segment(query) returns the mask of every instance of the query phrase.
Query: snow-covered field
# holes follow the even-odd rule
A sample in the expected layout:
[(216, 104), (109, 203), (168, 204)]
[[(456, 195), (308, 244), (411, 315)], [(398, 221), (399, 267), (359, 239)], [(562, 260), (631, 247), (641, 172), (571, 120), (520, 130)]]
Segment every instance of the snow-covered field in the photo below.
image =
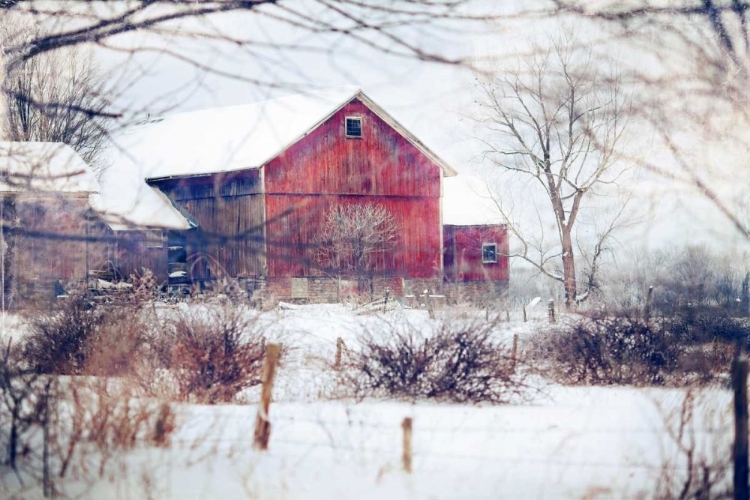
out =
[[(677, 428), (665, 415), (676, 415), (686, 392), (681, 390), (621, 388), (569, 388), (550, 385), (530, 403), (503, 406), (463, 405), (373, 400), (359, 402), (321, 397), (331, 385), (330, 368), (338, 336), (353, 346), (356, 330), (384, 319), (430, 326), (426, 311), (399, 310), (377, 315), (358, 316), (343, 306), (315, 305), (264, 313), (261, 320), (269, 336), (293, 347), (279, 372), (270, 413), (272, 429), (269, 451), (261, 452), (252, 449), (255, 414), (254, 393), (247, 396), (250, 404), (213, 406), (178, 405), (178, 427), (169, 449), (139, 449), (123, 457), (110, 478), (81, 488), (82, 498), (229, 499), (233, 498), (326, 499), (371, 498), (375, 499), (532, 498), (652, 498), (659, 479), (666, 470), (671, 476), (680, 477), (684, 464), (666, 428)], [(729, 391), (714, 389), (697, 394), (694, 434), (689, 428), (684, 440), (695, 437), (697, 451), (729, 453), (732, 434)], [(413, 418), (414, 434), (413, 472), (407, 475), (401, 467), (403, 417)], [(528, 337), (535, 323), (503, 323), (498, 334), (510, 339), (515, 332)]]

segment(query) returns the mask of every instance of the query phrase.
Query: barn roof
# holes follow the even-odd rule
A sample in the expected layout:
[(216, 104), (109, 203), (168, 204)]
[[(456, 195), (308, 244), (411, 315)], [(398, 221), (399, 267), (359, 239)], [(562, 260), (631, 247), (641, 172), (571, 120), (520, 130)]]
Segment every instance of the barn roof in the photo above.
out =
[(39, 192), (72, 193), (95, 193), (100, 190), (94, 172), (79, 155), (68, 145), (61, 143), (39, 142), (0, 142), (0, 192), (24, 192), (28, 191)]
[(425, 146), (412, 134), (356, 87), (347, 86), (301, 94), (290, 95), (244, 105), (217, 108), (179, 114), (150, 120), (129, 130), (118, 139), (118, 144), (125, 154), (116, 160), (138, 165), (147, 179), (187, 176), (259, 168), (283, 152), (355, 98), (359, 99), (441, 167), (446, 175), (455, 175), (454, 170)]
[(182, 177), (260, 168), (312, 131), (344, 106), (356, 98), (400, 133), (441, 168), (445, 176), (456, 175), (454, 170), (368, 97), (357, 87), (347, 86), (300, 94), (290, 95), (244, 105), (208, 109), (152, 119), (128, 129), (116, 139), (116, 146), (110, 150), (111, 165), (102, 177), (102, 195), (99, 200), (99, 210), (126, 218), (130, 226), (159, 226), (180, 229), (193, 227), (158, 190), (147, 185), (144, 181), (172, 177)]

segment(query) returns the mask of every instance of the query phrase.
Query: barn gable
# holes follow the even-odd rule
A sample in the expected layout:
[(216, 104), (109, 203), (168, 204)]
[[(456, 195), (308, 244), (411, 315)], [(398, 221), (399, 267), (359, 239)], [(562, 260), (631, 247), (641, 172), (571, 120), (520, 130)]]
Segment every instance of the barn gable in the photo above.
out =
[[(378, 255), (373, 263), (373, 271), (382, 276), (433, 278), (442, 275), (440, 210), (441, 178), (447, 172), (413, 143), (391, 119), (384, 119), (385, 113), (360, 94), (344, 105), (303, 138), (264, 166), (267, 231), (269, 251), (268, 265), (269, 275), (292, 276), (314, 276), (324, 274), (315, 261), (316, 239), (330, 207), (374, 204), (387, 210), (394, 218), (399, 230), (399, 238), (393, 249)], [(353, 135), (347, 129), (353, 120), (356, 126)]]
[[(440, 196), (440, 178), (444, 175), (452, 175), (452, 170), (448, 171), (430, 155), (418, 148), (400, 128), (395, 128), (393, 120), (384, 120), (365, 99), (355, 97), (318, 125), (303, 138), (270, 161), (264, 166), (265, 190), (267, 194), (320, 194), (398, 196), (406, 197), (423, 196)], [(347, 135), (346, 124), (354, 120), (359, 124), (357, 138)]]

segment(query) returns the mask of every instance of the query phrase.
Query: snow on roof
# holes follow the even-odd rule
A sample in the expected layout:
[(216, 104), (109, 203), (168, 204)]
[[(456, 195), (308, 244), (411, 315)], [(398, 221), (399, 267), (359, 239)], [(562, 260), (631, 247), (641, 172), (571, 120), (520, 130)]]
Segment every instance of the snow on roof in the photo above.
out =
[(479, 178), (465, 175), (461, 175), (443, 180), (443, 224), (450, 225), (474, 225), (497, 224), (502, 223), (502, 218), (492, 198), (491, 192), (486, 183)]
[(50, 192), (65, 192), (96, 193), (99, 189), (96, 177), (88, 164), (68, 145), (61, 143), (37, 142), (0, 142), (0, 191), (11, 192), (27, 191)]
[[(162, 192), (155, 188), (149, 186), (141, 179), (131, 176), (120, 177), (118, 184), (103, 184), (102, 193), (94, 195), (90, 198), (91, 204), (110, 228), (116, 231), (139, 230), (145, 228), (184, 230), (196, 227), (194, 223), (181, 213)], [(113, 195), (117, 185), (121, 186), (121, 191), (119, 195)]]
[(131, 128), (116, 139), (116, 146), (110, 149), (111, 165), (102, 177), (102, 195), (100, 199), (100, 210), (123, 217), (135, 225), (187, 228), (189, 223), (158, 190), (147, 185), (144, 180), (171, 177), (179, 177), (260, 168), (296, 142), (354, 98), (358, 98), (442, 168), (445, 175), (455, 175), (455, 171), (371, 100), (357, 87), (347, 86), (300, 94), (290, 95), (250, 104), (202, 110), (153, 119)]

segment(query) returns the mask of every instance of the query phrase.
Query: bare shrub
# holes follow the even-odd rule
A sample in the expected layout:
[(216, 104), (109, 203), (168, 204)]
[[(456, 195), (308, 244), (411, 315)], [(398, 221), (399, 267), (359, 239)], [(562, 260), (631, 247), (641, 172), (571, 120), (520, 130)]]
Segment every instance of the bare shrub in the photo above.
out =
[(526, 373), (512, 357), (510, 349), (496, 338), (495, 325), (491, 322), (444, 320), (437, 323), (433, 331), (426, 333), (419, 328), (406, 322), (394, 323), (384, 321), (358, 335), (359, 350), (348, 352), (348, 360), (342, 373), (343, 382), (359, 396), (382, 396), (432, 399), (466, 403), (488, 402), (493, 403), (504, 403), (529, 397)]
[(726, 427), (730, 418), (727, 409), (712, 408), (703, 412), (702, 419), (697, 418), (696, 411), (701, 409), (699, 398), (695, 391), (688, 390), (682, 400), (679, 409), (666, 409), (657, 405), (663, 421), (669, 447), (672, 451), (663, 461), (653, 497), (661, 500), (676, 499), (732, 499), (731, 485), (732, 456), (726, 452), (730, 444), (719, 436)]
[(384, 254), (395, 248), (399, 240), (399, 225), (393, 215), (386, 208), (369, 203), (362, 205), (334, 205), (326, 212), (324, 220), (315, 239), (316, 253), (315, 258), (325, 272), (335, 277), (340, 281), (345, 278), (357, 279), (359, 292), (369, 291), (372, 300), (375, 270), (379, 268), (378, 259), (383, 259)]
[(131, 299), (135, 305), (141, 307), (147, 304), (152, 304), (154, 300), (159, 297), (161, 288), (160, 284), (156, 282), (156, 277), (152, 271), (147, 268), (143, 268), (141, 274), (134, 274), (130, 276), (130, 281), (133, 287)]
[(552, 330), (540, 331), (535, 338), (533, 355), (544, 373), (556, 381), (567, 384), (582, 384), (605, 385), (615, 384), (638, 385), (681, 385), (691, 383), (709, 383), (723, 377), (730, 361), (732, 349), (725, 343), (700, 343), (686, 333), (683, 322), (678, 318), (661, 318), (645, 322), (637, 311), (622, 311), (615, 313), (599, 311), (581, 317)]
[(618, 256), (616, 268), (607, 269), (602, 280), (602, 293), (597, 297), (605, 306), (629, 308), (644, 305), (649, 287), (653, 286), (654, 290), (652, 309), (663, 314), (672, 314), (689, 304), (693, 307), (722, 309), (732, 313), (746, 315), (748, 308), (747, 294), (743, 297), (743, 280), (747, 263), (747, 255), (732, 251), (718, 252), (703, 246), (687, 246), (681, 249), (666, 251), (635, 251)]
[(141, 355), (141, 350), (144, 345), (147, 327), (143, 320), (143, 313), (131, 306), (100, 306), (90, 301), (82, 294), (76, 294), (63, 301), (59, 310), (40, 314), (30, 320), (30, 332), (23, 340), (21, 349), (25, 362), (39, 374), (119, 376), (129, 373), (133, 364)]
[(132, 374), (137, 364), (142, 363), (145, 359), (147, 343), (147, 333), (151, 327), (147, 322), (150, 317), (143, 312), (131, 307), (110, 307), (105, 311), (103, 320), (86, 342), (86, 357), (84, 373), (89, 375), (104, 376), (123, 376)]
[(168, 403), (139, 398), (138, 388), (124, 380), (76, 377), (62, 382), (60, 402), (57, 407), (51, 424), (53, 429), (51, 445), (59, 465), (57, 474), (61, 479), (73, 468), (82, 471), (92, 468), (92, 463), (96, 463), (96, 475), (102, 477), (108, 464), (115, 457), (144, 444), (159, 447), (166, 447), (176, 427), (174, 411)]
[(21, 347), (25, 361), (38, 373), (52, 374), (79, 375), (84, 373), (90, 342), (97, 330), (104, 322), (103, 310), (94, 306), (82, 293), (75, 293), (61, 302), (59, 310), (38, 314), (29, 320), (29, 333), (24, 339)]
[(745, 320), (732, 317), (727, 310), (715, 307), (697, 307), (689, 306), (679, 309), (669, 320), (673, 329), (681, 341), (688, 343), (703, 343), (715, 341), (735, 343), (739, 342), (746, 343), (750, 334), (750, 324)]
[(244, 390), (261, 383), (261, 370), (265, 350), (262, 336), (257, 327), (255, 317), (248, 314), (246, 309), (239, 307), (203, 307), (195, 309), (181, 311), (165, 321), (160, 332), (156, 333), (151, 341), (157, 365), (169, 371), (168, 377), (174, 388), (173, 396), (178, 399), (212, 404), (231, 401)]
[(27, 369), (16, 349), (10, 344), (4, 346), (2, 358), (0, 362), (0, 424), (2, 428), (3, 446), (6, 451), (3, 463), (19, 474), (19, 456), (26, 456), (27, 443), (30, 433), (40, 422), (41, 417), (49, 399), (50, 383), (32, 370)]
[(76, 482), (92, 482), (104, 476), (111, 461), (138, 446), (147, 445), (161, 447), (168, 445), (171, 435), (177, 427), (173, 409), (167, 403), (140, 398), (137, 389), (125, 379), (111, 379), (80, 376), (64, 377), (36, 373), (35, 369), (29, 369), (21, 351), (9, 347), (5, 349), (0, 368), (0, 440), (6, 452), (4, 461), (17, 476), (19, 492), (41, 485), (45, 496), (66, 496), (63, 485), (66, 477)]

